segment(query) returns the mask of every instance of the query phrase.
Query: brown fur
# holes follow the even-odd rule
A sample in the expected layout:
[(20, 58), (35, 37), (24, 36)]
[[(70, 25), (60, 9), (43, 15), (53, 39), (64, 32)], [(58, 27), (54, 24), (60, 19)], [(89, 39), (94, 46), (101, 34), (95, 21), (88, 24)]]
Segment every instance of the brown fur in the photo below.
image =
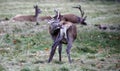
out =
[[(81, 17), (75, 16), (77, 15), (71, 14), (62, 15), (58, 12), (60, 11), (55, 10), (56, 14), (53, 18), (54, 19), (50, 19), (52, 20), (48, 23), (50, 23), (49, 30), (49, 32), (53, 40), (53, 45), (52, 45), (50, 54), (48, 62), (51, 62), (55, 53), (56, 47), (58, 46), (59, 57), (59, 61), (61, 61), (62, 44), (67, 44), (66, 52), (67, 52), (68, 59), (71, 64), (72, 61), (70, 56), (70, 52), (72, 45), (73, 41), (76, 39), (77, 35), (77, 29), (75, 24), (73, 23), (82, 23), (80, 24), (86, 25), (86, 22), (85, 21), (86, 17), (83, 17), (84, 15), (83, 11), (81, 14), (83, 15)], [(81, 9), (80, 10), (81, 12)]]
[(20, 22), (25, 21), (35, 22), (36, 21), (36, 17), (33, 15), (18, 15), (12, 18), (14, 19), (11, 20), (18, 21), (22, 21)]
[(66, 19), (64, 20), (69, 21), (73, 23), (80, 23), (78, 18), (79, 17), (73, 14), (65, 14), (64, 16), (63, 14), (63, 19)]
[(79, 7), (72, 7), (75, 8), (79, 9), (80, 13), (81, 13), (81, 17), (74, 14), (66, 14), (62, 15), (58, 12), (60, 11), (55, 10), (56, 15), (52, 18), (55, 18), (60, 17), (57, 19), (68, 21), (73, 23), (74, 24), (78, 23), (77, 24), (79, 23), (83, 25), (87, 25), (87, 23), (85, 21), (87, 16), (84, 16), (85, 13), (84, 12), (81, 8), (80, 4)]
[(72, 46), (73, 41), (76, 39), (77, 35), (77, 30), (76, 25), (71, 23), (72, 22), (68, 22), (64, 21), (65, 22), (61, 22), (59, 23), (63, 25), (62, 26), (66, 27), (67, 25), (67, 28), (69, 23), (70, 24), (69, 28), (66, 30), (68, 31), (64, 31), (67, 33), (67, 38), (65, 38), (65, 35), (61, 36), (60, 32), (60, 28), (55, 30), (54, 29), (54, 33), (50, 31), (52, 31), (52, 30), (50, 26), (49, 27), (49, 32), (52, 38), (54, 43), (53, 44), (51, 49), (50, 56), (48, 62), (51, 62), (55, 52), (57, 46), (59, 46), (58, 50), (59, 48), (59, 61), (61, 61), (61, 56), (62, 46), (60, 45), (65, 44), (67, 44), (67, 48), (66, 51), (68, 55), (68, 59), (71, 64), (72, 61), (70, 57), (70, 50)]
[[(78, 16), (74, 14), (69, 14), (61, 15), (61, 13), (59, 19), (71, 22), (74, 24), (78, 24), (79, 23), (83, 25), (87, 25), (86, 21), (85, 23), (86, 18), (83, 18)], [(53, 17), (56, 18), (58, 16), (56, 15)]]
[(52, 19), (52, 17), (50, 16), (42, 16), (38, 18), (38, 22), (39, 20), (43, 21)]
[(34, 6), (35, 12), (35, 14), (33, 15), (17, 15), (10, 20), (18, 21), (22, 21), (20, 22), (24, 21), (37, 22), (38, 20), (37, 19), (40, 12), (41, 14), (41, 11), (38, 7), (37, 5)]

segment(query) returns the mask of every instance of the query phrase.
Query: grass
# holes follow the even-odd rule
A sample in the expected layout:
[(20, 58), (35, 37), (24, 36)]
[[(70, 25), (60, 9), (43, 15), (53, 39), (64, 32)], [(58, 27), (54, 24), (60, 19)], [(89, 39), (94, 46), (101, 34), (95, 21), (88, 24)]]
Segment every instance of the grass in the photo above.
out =
[(5, 71), (5, 69), (1, 64), (0, 67), (0, 71)]
[[(73, 44), (73, 46), (71, 50), (71, 55), (73, 63), (69, 64), (65, 50), (67, 45), (63, 45), (62, 58), (62, 62), (58, 62), (58, 55), (57, 51), (51, 63), (47, 63), (48, 57), (49, 57), (49, 53), (52, 43), (52, 41), (48, 31), (48, 27), (49, 25), (45, 22), (40, 22), (37, 26), (35, 22), (2, 22), (0, 21), (0, 71), (88, 71), (99, 71), (97, 70), (103, 71), (116, 70), (120, 71), (120, 62), (119, 64), (120, 56), (120, 43), (120, 19), (119, 21), (120, 15), (120, 5), (119, 3), (111, 2), (104, 2), (96, 1), (90, 2), (92, 1), (73, 2), (67, 1), (69, 2), (64, 2), (64, 0), (61, 0), (59, 4), (53, 0), (53, 1), (49, 3), (49, 1), (43, 1), (41, 0), (40, 2), (31, 0), (22, 0), (18, 1), (14, 0), (0, 0), (0, 20), (6, 18), (10, 18), (9, 19), (18, 14), (25, 14), (29, 15), (30, 14), (34, 14), (33, 6), (37, 3), (43, 12), (39, 16), (49, 15), (53, 16), (54, 14), (53, 10), (54, 8), (58, 8), (62, 14), (71, 13), (73, 13), (77, 15), (81, 15), (80, 14), (77, 9), (73, 9), (70, 7), (81, 4), (87, 16), (87, 20), (86, 20), (88, 24), (87, 26), (77, 25), (77, 38)], [(93, 25), (98, 24), (107, 25), (107, 30), (102, 30), (95, 27)], [(110, 28), (116, 28), (112, 30)]]

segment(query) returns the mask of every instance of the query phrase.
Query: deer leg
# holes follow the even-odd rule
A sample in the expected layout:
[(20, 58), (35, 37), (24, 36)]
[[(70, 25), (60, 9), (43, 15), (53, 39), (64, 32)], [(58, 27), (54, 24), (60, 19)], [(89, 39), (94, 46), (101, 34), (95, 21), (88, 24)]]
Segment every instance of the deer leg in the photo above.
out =
[(59, 61), (61, 61), (61, 57), (62, 47), (62, 43), (60, 43), (59, 46), (58, 50), (59, 54)]
[(50, 63), (53, 58), (57, 45), (56, 47), (52, 47), (49, 58), (48, 63)]
[[(54, 53), (55, 53), (56, 47), (60, 44), (60, 41), (62, 40), (62, 37), (61, 36), (59, 38), (57, 37), (57, 39), (55, 40), (55, 42), (53, 43), (53, 45), (52, 45), (52, 49), (51, 48), (50, 56), (48, 61), (49, 64), (50, 62), (53, 59)], [(58, 35), (59, 36), (59, 35)]]
[(63, 34), (62, 36), (60, 32), (54, 42), (53, 46), (56, 44), (60, 43), (60, 42), (63, 38)]
[(69, 38), (67, 40), (68, 42), (66, 51), (67, 53), (68, 59), (71, 64), (72, 61), (70, 56), (70, 52), (72, 45), (72, 38), (67, 37)]

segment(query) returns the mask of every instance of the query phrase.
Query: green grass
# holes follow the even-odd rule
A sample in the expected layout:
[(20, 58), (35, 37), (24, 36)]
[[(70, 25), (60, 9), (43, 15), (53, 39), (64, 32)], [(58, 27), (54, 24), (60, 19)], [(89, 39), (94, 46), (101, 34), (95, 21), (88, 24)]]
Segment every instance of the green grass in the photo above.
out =
[(1, 65), (0, 66), (0, 71), (6, 71), (4, 67)]
[[(39, 16), (49, 15), (53, 16), (54, 14), (54, 8), (58, 8), (60, 10), (61, 14), (72, 13), (73, 13), (80, 16), (80, 14), (78, 10), (70, 8), (73, 6), (79, 5), (80, 4), (84, 10), (86, 15), (87, 15), (87, 20), (88, 25), (86, 26), (77, 25), (77, 38), (73, 44), (73, 46), (71, 50), (71, 55), (73, 62), (74, 63), (69, 64), (65, 50), (67, 45), (63, 45), (62, 58), (62, 62), (58, 61), (58, 53), (56, 50), (56, 53), (51, 63), (47, 63), (51, 46), (52, 44), (52, 40), (48, 31), (48, 27), (49, 25), (45, 22), (40, 22), (37, 26), (35, 22), (3, 22), (5, 23), (0, 22), (0, 71), (52, 71), (96, 71), (101, 70), (99, 71), (119, 70), (120, 65), (119, 61), (120, 57), (120, 19), (119, 21), (120, 15), (120, 4), (111, 1), (109, 2), (104, 1), (104, 3), (100, 1), (92, 1), (94, 2), (88, 1), (84, 1), (80, 2), (74, 1), (75, 2), (66, 1), (62, 0), (58, 3), (53, 0), (52, 1), (52, 2), (40, 0), (41, 1), (33, 0), (22, 0), (18, 1), (14, 0), (0, 0), (0, 20), (5, 18), (9, 18), (9, 19), (18, 14), (25, 14), (29, 15), (30, 14), (34, 14), (33, 6), (37, 3), (43, 12)], [(93, 25), (98, 24), (106, 25), (108, 26), (108, 30), (101, 30), (93, 26)], [(110, 27), (115, 27), (115, 29), (110, 31)]]

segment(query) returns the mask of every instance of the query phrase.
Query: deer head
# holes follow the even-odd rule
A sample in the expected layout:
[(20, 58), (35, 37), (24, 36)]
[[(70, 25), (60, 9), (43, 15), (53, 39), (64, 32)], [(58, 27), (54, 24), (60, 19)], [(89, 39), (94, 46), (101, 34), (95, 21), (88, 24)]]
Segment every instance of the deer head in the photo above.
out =
[(59, 25), (60, 21), (60, 15), (59, 11), (55, 10), (54, 11), (56, 14), (52, 19), (48, 21), (48, 25), (49, 24), (52, 31), (50, 32), (54, 31), (53, 32), (56, 30), (61, 28), (60, 23)]
[(63, 20), (63, 17), (57, 9), (55, 9), (54, 12), (55, 12), (55, 16), (53, 18), (57, 20), (60, 19), (58, 20)]
[(80, 4), (79, 6), (77, 6), (72, 8), (76, 8), (80, 10), (81, 16), (79, 19), (80, 23), (84, 25), (88, 25), (87, 24), (85, 21), (87, 17), (88, 16), (84, 16), (85, 13), (84, 12), (81, 8)]
[(38, 5), (36, 5), (34, 6), (35, 10), (35, 17), (37, 17), (39, 13), (43, 12), (38, 8)]

